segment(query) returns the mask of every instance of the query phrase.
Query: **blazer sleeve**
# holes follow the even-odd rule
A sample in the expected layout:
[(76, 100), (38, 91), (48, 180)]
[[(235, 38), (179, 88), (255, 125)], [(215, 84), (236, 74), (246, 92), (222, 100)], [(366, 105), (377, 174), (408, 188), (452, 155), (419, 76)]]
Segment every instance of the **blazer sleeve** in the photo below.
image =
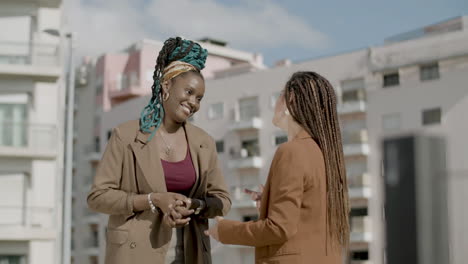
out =
[(114, 129), (104, 152), (102, 158), (96, 171), (92, 188), (87, 198), (87, 202), (90, 209), (102, 213), (113, 215), (124, 215), (129, 216), (133, 215), (133, 198), (134, 194), (124, 191), (120, 189), (120, 184), (122, 176), (123, 161), (124, 155), (124, 145), (119, 134), (119, 129)]
[(210, 168), (207, 173), (207, 188), (206, 193), (204, 199), (206, 203), (206, 207), (200, 214), (200, 218), (213, 218), (217, 216), (225, 216), (229, 211), (231, 207), (231, 201), (229, 193), (226, 186), (223, 174), (219, 165), (215, 144), (214, 140), (211, 138), (209, 147), (210, 155)]
[(301, 165), (294, 158), (293, 149), (287, 144), (283, 144), (278, 149), (273, 159), (269, 177), (270, 185), (267, 206), (266, 218), (257, 221), (243, 222), (228, 220), (221, 220), (218, 228), (220, 241), (225, 244), (233, 244), (259, 247), (277, 244), (282, 244), (296, 234), (299, 222), (303, 191), (303, 180), (304, 174), (301, 169)]

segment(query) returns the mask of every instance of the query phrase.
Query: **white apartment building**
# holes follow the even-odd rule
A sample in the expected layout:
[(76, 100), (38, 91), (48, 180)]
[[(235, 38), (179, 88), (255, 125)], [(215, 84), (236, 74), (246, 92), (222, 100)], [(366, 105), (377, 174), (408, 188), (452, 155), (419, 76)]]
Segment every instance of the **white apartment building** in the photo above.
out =
[[(371, 74), (366, 78), (368, 101), (367, 123), (370, 137), (371, 155), (369, 161), (371, 175), (379, 175), (382, 156), (381, 140), (387, 136), (408, 132), (428, 133), (438, 135), (445, 139), (447, 157), (446, 172), (448, 179), (448, 191), (449, 231), (447, 235), (449, 240), (451, 263), (456, 264), (466, 263), (468, 240), (468, 207), (466, 206), (468, 185), (468, 116), (468, 16), (455, 18), (390, 38), (385, 45), (369, 49), (369, 66)], [(384, 223), (381, 216), (383, 210), (382, 177), (373, 177), (372, 189), (381, 195), (375, 195), (371, 203), (375, 237), (384, 238)], [(384, 258), (385, 246), (383, 239), (375, 240), (371, 251), (377, 264)], [(431, 184), (444, 184), (441, 182), (435, 182)]]
[[(95, 171), (108, 138), (111, 128), (128, 119), (138, 119), (140, 112), (148, 101), (147, 95), (151, 94), (152, 78), (156, 59), (163, 42), (145, 39), (134, 44), (121, 52), (105, 54), (94, 60), (86, 58), (77, 71), (76, 105), (75, 124), (77, 136), (74, 142), (75, 156), (74, 162), (75, 166), (73, 186), (73, 250), (72, 254), (74, 263), (87, 264), (104, 263), (105, 241), (107, 222), (107, 215), (95, 213), (88, 209), (86, 198), (91, 186)], [(264, 68), (262, 56), (229, 48), (224, 42), (207, 38), (201, 40), (203, 47), (208, 49), (208, 55), (206, 65), (203, 74), (207, 80), (226, 73), (228, 68), (240, 74), (259, 70)], [(107, 112), (116, 113), (130, 101), (134, 98), (142, 105), (131, 107), (130, 111), (123, 113), (123, 118), (107, 119)]]
[(47, 34), (44, 30), (49, 29), (61, 31), (62, 27), (61, 7), (62, 0), (33, 0), (29, 1), (3, 0), (0, 4), (0, 181), (0, 263), (13, 263), (30, 264), (53, 263), (60, 264), (61, 250), (63, 163), (63, 135), (65, 91), (64, 86), (63, 62), (61, 39)]

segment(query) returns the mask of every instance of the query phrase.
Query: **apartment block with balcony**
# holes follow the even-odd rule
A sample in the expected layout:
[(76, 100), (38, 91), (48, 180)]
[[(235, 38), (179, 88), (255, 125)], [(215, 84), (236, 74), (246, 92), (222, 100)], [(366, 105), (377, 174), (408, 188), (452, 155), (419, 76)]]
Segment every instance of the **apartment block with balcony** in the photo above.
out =
[[(381, 139), (399, 134), (420, 132), (438, 135), (444, 139), (446, 151), (446, 171), (441, 171), (447, 179), (448, 183), (436, 182), (428, 184), (447, 184), (449, 231), (446, 237), (449, 241), (451, 263), (465, 263), (468, 256), (466, 249), (468, 212), (466, 205), (466, 191), (468, 187), (468, 166), (466, 160), (468, 153), (466, 136), (468, 132), (467, 120), (468, 106), (468, 44), (468, 17), (464, 16), (451, 19), (390, 38), (385, 45), (370, 48), (369, 60), (371, 73), (369, 77), (367, 121), (370, 136), (369, 141), (371, 154), (369, 158), (369, 170), (372, 175), (379, 175), (381, 170)], [(371, 251), (376, 259), (384, 259), (386, 244), (384, 238), (385, 223), (381, 217), (384, 206), (383, 195), (377, 195), (372, 198), (370, 216), (372, 217), (373, 231), (376, 238)], [(383, 177), (375, 177), (371, 184), (372, 190), (382, 194)]]
[(62, 48), (60, 39), (49, 35), (43, 31), (49, 29), (61, 30), (62, 26), (61, 19), (61, 0), (19, 1), (7, 0), (0, 3), (0, 27), (11, 29), (2, 31), (0, 39), (0, 216), (0, 263), (61, 263), (62, 187), (63, 163), (63, 134), (62, 130), (64, 117), (64, 77), (62, 67)]

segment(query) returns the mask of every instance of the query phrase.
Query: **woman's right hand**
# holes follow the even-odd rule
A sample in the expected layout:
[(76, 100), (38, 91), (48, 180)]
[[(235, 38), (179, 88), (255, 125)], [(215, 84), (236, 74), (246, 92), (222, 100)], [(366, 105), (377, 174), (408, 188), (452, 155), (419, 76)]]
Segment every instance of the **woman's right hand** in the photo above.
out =
[(164, 214), (165, 215), (167, 215), (171, 213), (172, 209), (178, 206), (184, 206), (189, 200), (187, 197), (181, 194), (169, 192), (165, 192), (167, 193), (153, 193), (151, 196), (152, 201), (154, 205), (160, 209)]
[(255, 201), (257, 210), (257, 212), (259, 212), (261, 204), (261, 199), (264, 187), (264, 185), (260, 184), (259, 186), (259, 190), (258, 192), (245, 189), (247, 190), (243, 191), (250, 196), (253, 201)]

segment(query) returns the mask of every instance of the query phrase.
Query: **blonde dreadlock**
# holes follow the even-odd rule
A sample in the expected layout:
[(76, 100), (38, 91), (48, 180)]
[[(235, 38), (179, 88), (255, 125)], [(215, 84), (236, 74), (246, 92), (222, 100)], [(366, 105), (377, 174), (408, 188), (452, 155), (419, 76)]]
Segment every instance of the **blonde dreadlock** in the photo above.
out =
[(317, 143), (321, 149), (324, 157), (326, 171), (327, 211), (327, 225), (328, 233), (331, 237), (333, 242), (337, 242), (341, 245), (347, 247), (349, 239), (349, 206), (347, 184), (344, 159), (340, 129), (338, 121), (336, 96), (332, 86), (327, 79), (314, 72), (296, 72), (287, 83), (284, 91), (286, 104), (288, 109), (295, 121), (299, 123)]

